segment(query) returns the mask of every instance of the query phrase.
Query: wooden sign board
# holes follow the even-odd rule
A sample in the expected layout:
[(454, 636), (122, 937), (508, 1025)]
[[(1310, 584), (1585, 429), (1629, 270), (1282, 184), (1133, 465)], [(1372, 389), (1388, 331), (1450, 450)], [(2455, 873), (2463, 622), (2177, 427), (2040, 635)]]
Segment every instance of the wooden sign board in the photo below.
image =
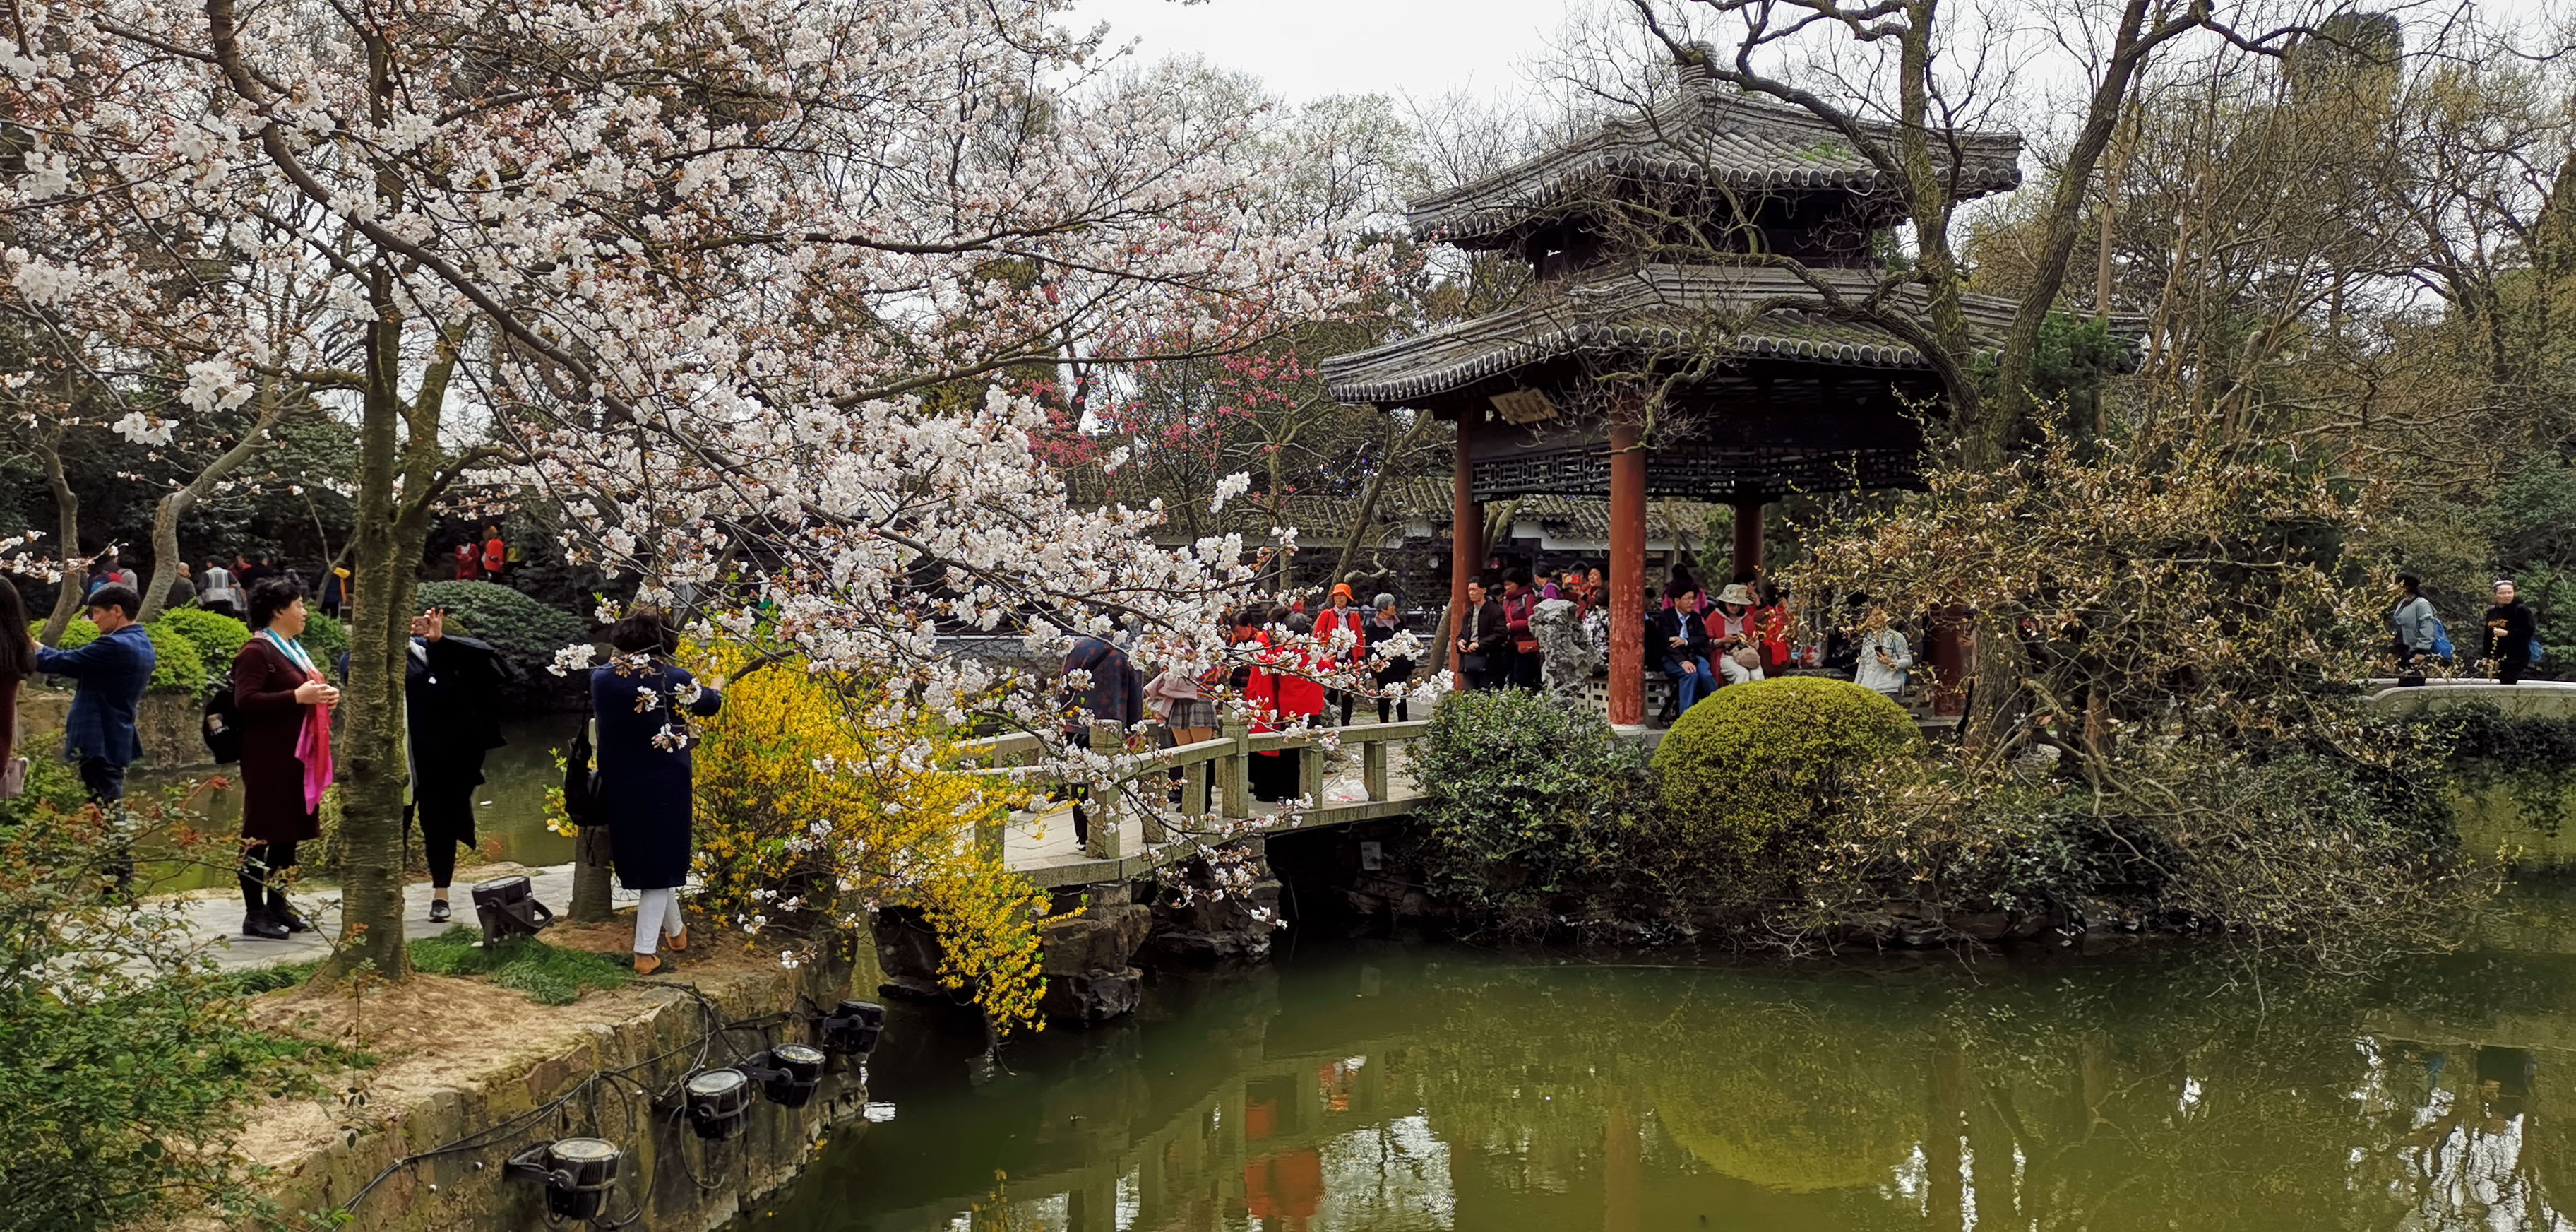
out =
[(1517, 425), (1526, 425), (1556, 419), (1559, 410), (1542, 390), (1521, 389), (1492, 396), (1490, 402), (1507, 422)]

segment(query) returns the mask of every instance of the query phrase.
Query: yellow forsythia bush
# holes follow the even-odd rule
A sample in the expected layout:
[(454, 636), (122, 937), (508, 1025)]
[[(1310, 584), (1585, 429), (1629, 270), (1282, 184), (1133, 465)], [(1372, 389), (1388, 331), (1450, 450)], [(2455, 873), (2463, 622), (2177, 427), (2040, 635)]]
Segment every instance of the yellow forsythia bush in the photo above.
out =
[(697, 872), (705, 885), (696, 901), (708, 911), (752, 929), (871, 944), (867, 912), (880, 905), (916, 908), (934, 925), (947, 961), (940, 975), (951, 989), (970, 990), (997, 1034), (1035, 1025), (1041, 983), (1036, 923), (1045, 896), (973, 840), (979, 824), (998, 824), (1005, 806), (984, 796), (976, 779), (953, 771), (955, 733), (916, 706), (889, 705), (881, 685), (809, 672), (801, 661), (776, 662), (743, 672), (744, 648), (698, 644), (687, 648), (688, 665), (700, 677), (727, 680), (721, 713), (697, 722), (694, 755)]

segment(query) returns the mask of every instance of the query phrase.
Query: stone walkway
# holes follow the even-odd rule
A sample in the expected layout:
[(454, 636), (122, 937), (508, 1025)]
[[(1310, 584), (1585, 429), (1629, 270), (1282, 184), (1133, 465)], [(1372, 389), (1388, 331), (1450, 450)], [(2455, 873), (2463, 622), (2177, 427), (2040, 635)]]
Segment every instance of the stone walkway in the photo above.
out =
[[(326, 939), (338, 935), (341, 897), (337, 886), (320, 886), (294, 896), (296, 905), (316, 929), (277, 942), (240, 936), (244, 907), (238, 895), (191, 895), (175, 904), (199, 941), (197, 947), (225, 969), (244, 969), (324, 959), (331, 953)], [(562, 917), (568, 910), (572, 895), (573, 865), (567, 864), (525, 869), (515, 865), (491, 865), (462, 869), (450, 895), (455, 917), (448, 923), (431, 923), (427, 916), (432, 888), (425, 882), (408, 885), (405, 892), (405, 936), (414, 940), (438, 935), (457, 924), (477, 924), (470, 896), (471, 882), (523, 872), (530, 877), (535, 898)], [(639, 897), (636, 893), (612, 888), (612, 903), (619, 908), (633, 907)]]

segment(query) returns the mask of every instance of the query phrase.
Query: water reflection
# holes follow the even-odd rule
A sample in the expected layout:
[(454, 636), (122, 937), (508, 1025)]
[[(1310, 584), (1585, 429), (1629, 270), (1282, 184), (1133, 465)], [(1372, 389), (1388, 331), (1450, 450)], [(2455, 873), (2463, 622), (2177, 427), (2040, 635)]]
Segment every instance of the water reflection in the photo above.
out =
[(807, 1180), (746, 1225), (797, 1232), (1024, 1229), (1111, 1230), (1688, 1229), (2562, 1228), (2571, 1140), (2567, 1084), (2576, 1071), (2576, 965), (2555, 954), (2491, 952), (2353, 980), (2274, 970), (2257, 981), (2202, 952), (2180, 957), (1962, 963), (1946, 958), (1803, 971), (1534, 965), (1454, 952), (1378, 949), (1315, 957), (1239, 978), (1157, 987), (1147, 1020), (1091, 1036), (1051, 1033), (1011, 1058), (1019, 1074), (970, 1085), (962, 1058), (974, 1045), (916, 1013), (899, 1021), (875, 1067), (875, 1092), (901, 1115), (836, 1144)]

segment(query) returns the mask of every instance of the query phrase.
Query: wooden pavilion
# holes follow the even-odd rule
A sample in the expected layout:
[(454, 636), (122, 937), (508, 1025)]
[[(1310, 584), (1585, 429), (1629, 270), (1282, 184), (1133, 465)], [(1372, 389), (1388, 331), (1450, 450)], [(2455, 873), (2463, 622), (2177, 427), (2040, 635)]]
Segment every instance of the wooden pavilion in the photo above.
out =
[[(1872, 297), (1919, 321), (1924, 308), (1920, 287), (1883, 288), (1890, 233), (1905, 217), (1896, 192), (1842, 134), (1808, 113), (1720, 88), (1695, 64), (1683, 64), (1667, 97), (1560, 150), (1409, 205), (1415, 238), (1526, 259), (1535, 278), (1523, 302), (1488, 316), (1322, 362), (1332, 396), (1346, 403), (1415, 409), (1456, 423), (1455, 526), (1479, 526), (1478, 503), (1532, 494), (1609, 498), (1609, 718), (1615, 725), (1643, 722), (1645, 509), (1649, 496), (1727, 502), (1736, 508), (1735, 572), (1758, 571), (1763, 507), (1789, 493), (1915, 487), (1923, 437), (1909, 408), (1939, 398), (1940, 386), (1924, 356), (1883, 327), (1851, 320), (1848, 304)], [(1936, 134), (1936, 163), (1964, 198), (2012, 189), (2020, 182), (2016, 133)], [(1998, 342), (2016, 305), (1972, 295), (1964, 312), (1980, 343)], [(1454, 544), (1452, 605), (1482, 562), (1471, 536)], [(1894, 145), (1892, 128), (1867, 134)]]

